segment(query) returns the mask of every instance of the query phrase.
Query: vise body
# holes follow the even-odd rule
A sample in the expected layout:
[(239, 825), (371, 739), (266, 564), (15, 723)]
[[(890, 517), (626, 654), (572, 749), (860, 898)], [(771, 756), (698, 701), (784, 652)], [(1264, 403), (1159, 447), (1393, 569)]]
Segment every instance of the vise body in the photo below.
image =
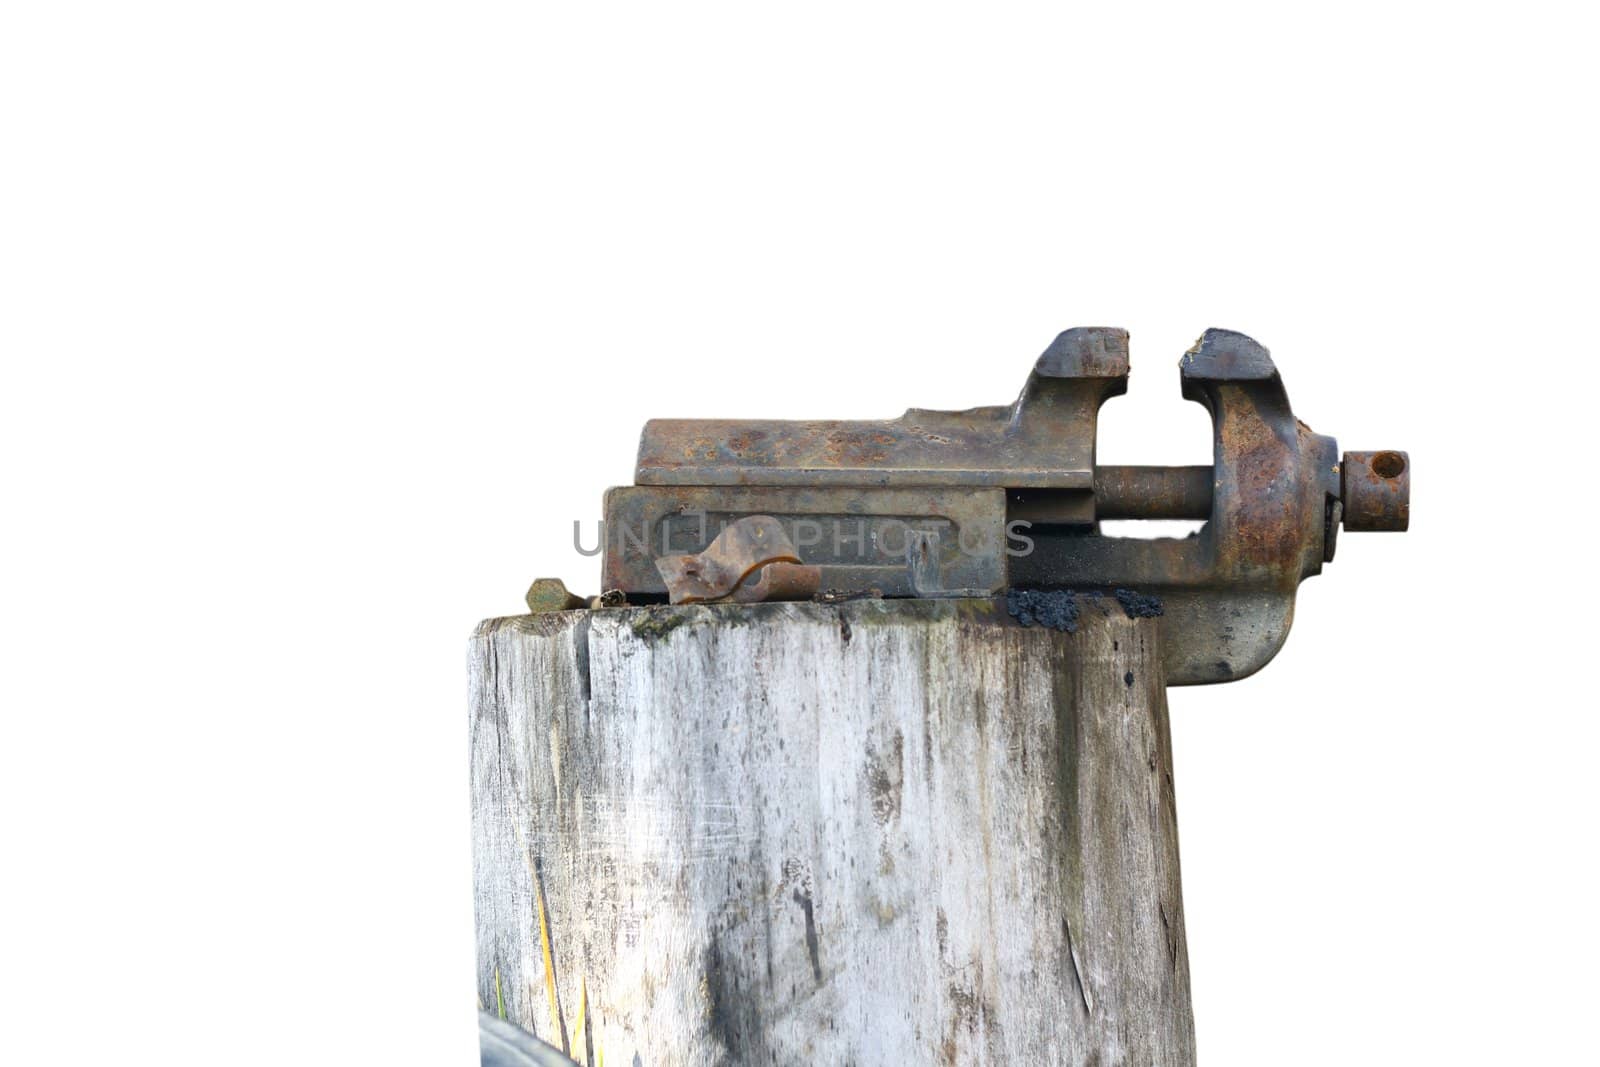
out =
[[(1215, 433), (1211, 466), (1101, 466), (1095, 460), (1097, 417), (1103, 401), (1127, 391), (1128, 333), (1116, 328), (1074, 328), (1061, 333), (1039, 358), (1015, 403), (953, 412), (913, 409), (884, 421), (651, 420), (643, 430), (634, 485), (608, 490), (604, 505), (602, 580), (608, 596), (636, 603), (855, 597), (996, 597), (1022, 590), (1117, 598), (1126, 610), (1160, 616), (1167, 679), (1172, 685), (1222, 682), (1249, 675), (1269, 661), (1288, 635), (1298, 584), (1333, 558), (1338, 531), (1403, 530), (1408, 526), (1409, 457), (1401, 451), (1339, 453), (1334, 438), (1315, 433), (1295, 417), (1269, 351), (1243, 333), (1209, 329), (1179, 362), (1182, 394), (1208, 408)], [(1114, 519), (1189, 519), (1204, 524), (1188, 537), (1147, 539), (1105, 535), (1099, 523)]]

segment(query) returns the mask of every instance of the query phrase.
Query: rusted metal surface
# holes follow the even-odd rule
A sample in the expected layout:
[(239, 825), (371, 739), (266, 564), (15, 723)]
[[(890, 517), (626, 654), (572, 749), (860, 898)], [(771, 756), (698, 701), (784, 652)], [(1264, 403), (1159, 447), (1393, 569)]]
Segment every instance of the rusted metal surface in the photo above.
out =
[[(1210, 467), (1096, 467), (1094, 453), (1098, 408), (1127, 389), (1127, 333), (1107, 328), (1079, 328), (1063, 332), (1039, 359), (1015, 403), (958, 412), (908, 411), (898, 419), (875, 422), (651, 421), (642, 435), (636, 485), (607, 492), (604, 584), (645, 599), (666, 594), (704, 599), (729, 596), (742, 580), (657, 570), (657, 557), (693, 558), (726, 526), (757, 513), (787, 531), (795, 562), (816, 568), (821, 592), (834, 600), (870, 591), (885, 596), (994, 596), (1013, 588), (1133, 592), (1160, 605), (1167, 672), (1174, 685), (1225, 681), (1251, 674), (1270, 659), (1287, 636), (1298, 584), (1333, 558), (1338, 530), (1404, 530), (1409, 520), (1409, 458), (1401, 451), (1340, 453), (1333, 438), (1316, 433), (1296, 418), (1268, 350), (1241, 333), (1209, 329), (1179, 362), (1182, 394), (1207, 408), (1213, 420), (1213, 461)], [(1104, 519), (1204, 519), (1202, 529), (1187, 538), (1149, 539), (1104, 536), (1097, 525)]]
[(758, 514), (739, 519), (725, 527), (702, 553), (658, 557), (654, 562), (673, 604), (726, 601), (749, 603), (777, 600), (809, 599), (818, 592), (821, 579), (818, 567), (801, 563), (797, 551), (777, 518)]
[(816, 566), (784, 562), (774, 562), (759, 567), (723, 599), (737, 603), (754, 603), (772, 601), (810, 600), (820, 591), (820, 570)]
[(1410, 460), (1407, 453), (1398, 451), (1345, 452), (1341, 466), (1342, 476), (1343, 521), (1346, 529), (1353, 531), (1405, 531), (1409, 525)]
[(671, 602), (676, 604), (718, 600), (731, 594), (752, 572), (770, 563), (800, 564), (800, 558), (778, 519), (765, 515), (743, 517), (722, 529), (704, 552), (662, 556), (654, 562), (669, 593)]
[(1214, 469), (1209, 466), (1154, 467), (1123, 466), (1098, 466), (1094, 478), (1094, 495), (1098, 519), (1150, 519), (1203, 520), (1209, 517), (1212, 505)]
[(1005, 490), (998, 488), (960, 489), (945, 488), (872, 490), (775, 487), (632, 486), (611, 488), (605, 495), (603, 586), (625, 590), (635, 598), (664, 597), (669, 591), (654, 561), (660, 556), (699, 553), (726, 526), (750, 514), (777, 518), (804, 563), (819, 566), (822, 591), (853, 592), (875, 589), (888, 596), (916, 596), (907, 559), (913, 534), (922, 529), (939, 533), (938, 582), (943, 589), (976, 591), (972, 595), (996, 595), (1005, 589)]
[(1013, 585), (1056, 588), (1102, 587), (1113, 582), (1159, 597), (1164, 605), (1163, 632), (1170, 637), (1167, 667), (1175, 685), (1227, 681), (1253, 673), (1271, 659), (1287, 636), (1298, 582), (1320, 571), (1325, 555), (1328, 510), (1339, 491), (1337, 448), (1332, 438), (1317, 434), (1295, 419), (1279, 376), (1266, 350), (1247, 336), (1229, 331), (1209, 330), (1182, 359), (1179, 372), (1184, 397), (1205, 405), (1212, 415), (1214, 431), (1212, 503), (1209, 519), (1196, 536), (1180, 539), (1143, 539), (1090, 536), (1039, 538), (1037, 552), (1012, 562)]
[(663, 486), (950, 487), (1056, 488), (1092, 492), (1097, 412), (1104, 399), (1125, 392), (1128, 369), (1127, 332), (1119, 329), (1077, 328), (1063, 332), (1038, 360), (1020, 396), (1013, 404), (950, 412), (910, 409), (897, 419), (877, 421), (834, 421), (650, 420), (642, 433), (636, 477), (639, 486)]
[(579, 609), (587, 605), (585, 599), (569, 592), (560, 578), (541, 578), (534, 581), (525, 595), (525, 601), (531, 614), (536, 614)]

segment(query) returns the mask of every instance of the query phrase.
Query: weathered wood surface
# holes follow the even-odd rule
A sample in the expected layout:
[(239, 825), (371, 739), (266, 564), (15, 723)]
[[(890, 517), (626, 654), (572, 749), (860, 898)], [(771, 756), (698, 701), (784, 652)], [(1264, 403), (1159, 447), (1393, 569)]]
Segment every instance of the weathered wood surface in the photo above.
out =
[(489, 620), (470, 646), (473, 807), (480, 1002), (590, 1063), (635, 1064), (924, 1062), (1191, 1065), (1193, 1044), (1166, 706), (1154, 623), (1126, 618), (1114, 602), (1083, 599), (1077, 634), (1020, 626), (991, 601), (908, 601), (623, 609)]

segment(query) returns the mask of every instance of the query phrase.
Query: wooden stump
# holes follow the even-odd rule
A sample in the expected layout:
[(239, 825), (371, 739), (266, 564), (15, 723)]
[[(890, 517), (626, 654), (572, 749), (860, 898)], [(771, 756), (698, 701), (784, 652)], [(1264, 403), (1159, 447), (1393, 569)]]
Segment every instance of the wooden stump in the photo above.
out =
[(1114, 600), (1082, 597), (1076, 634), (1019, 625), (998, 601), (899, 601), (636, 608), (517, 617), (484, 622), (470, 645), (473, 811), (480, 1003), (590, 1064), (857, 1063), (919, 1062), (1192, 1065), (1194, 1052), (1165, 694), (1154, 622), (1126, 618)]

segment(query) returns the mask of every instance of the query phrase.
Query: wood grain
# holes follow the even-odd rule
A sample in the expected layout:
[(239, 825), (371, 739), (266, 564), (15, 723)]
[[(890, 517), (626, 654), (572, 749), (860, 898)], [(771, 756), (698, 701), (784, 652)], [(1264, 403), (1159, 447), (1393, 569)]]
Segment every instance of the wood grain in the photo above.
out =
[(1114, 601), (1083, 598), (1077, 633), (1019, 626), (996, 601), (912, 601), (635, 608), (489, 620), (470, 642), (473, 818), (480, 1002), (589, 1063), (631, 1064), (932, 1062), (1192, 1065), (1193, 1041), (1166, 706), (1154, 623), (1126, 618)]

